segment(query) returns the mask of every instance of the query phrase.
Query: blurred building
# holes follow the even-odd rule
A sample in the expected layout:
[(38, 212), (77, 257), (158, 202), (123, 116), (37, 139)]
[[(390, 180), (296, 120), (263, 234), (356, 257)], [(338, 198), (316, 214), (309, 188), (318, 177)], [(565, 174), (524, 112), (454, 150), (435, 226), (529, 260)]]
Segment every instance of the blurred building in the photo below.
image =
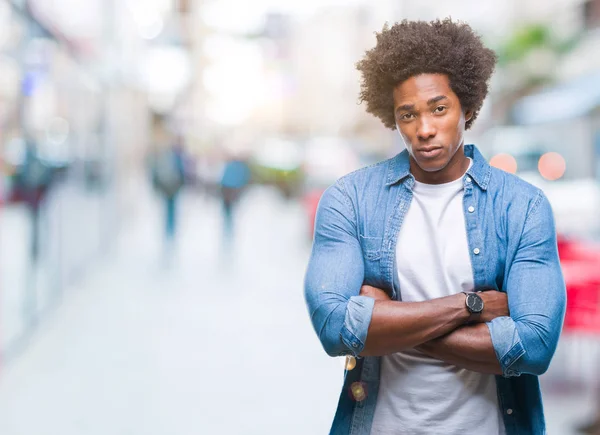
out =
[[(177, 63), (181, 56), (166, 53), (173, 59), (167, 72), (153, 67), (164, 52), (155, 50), (156, 38), (161, 34), (174, 5), (159, 8), (158, 2), (75, 1), (63, 0), (54, 2), (5, 0), (0, 2), (0, 80), (2, 161), (3, 165), (0, 252), (1, 283), (0, 302), (0, 351), (7, 356), (17, 347), (19, 342), (62, 297), (65, 289), (111, 246), (127, 219), (139, 212), (136, 199), (143, 183), (144, 157), (150, 137), (150, 116), (153, 111), (170, 109), (169, 103), (185, 78), (185, 60)], [(18, 196), (14, 175), (24, 166), (27, 146), (32, 147), (42, 163), (53, 170), (52, 185), (41, 205), (40, 221), (31, 226), (26, 205)], [(39, 258), (29, 258), (29, 241), (36, 233), (39, 229)], [(171, 80), (178, 73), (180, 81)]]

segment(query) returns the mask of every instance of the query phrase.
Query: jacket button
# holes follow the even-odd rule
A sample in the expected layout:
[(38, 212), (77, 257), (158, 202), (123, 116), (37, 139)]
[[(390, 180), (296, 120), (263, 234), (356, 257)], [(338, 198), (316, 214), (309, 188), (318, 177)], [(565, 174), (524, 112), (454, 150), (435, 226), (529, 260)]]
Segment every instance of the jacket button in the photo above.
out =
[(356, 358), (355, 358), (352, 356), (347, 356), (346, 359), (345, 364), (345, 368), (348, 372), (349, 371), (353, 370), (356, 366)]
[(476, 209), (472, 206), (471, 205), (468, 209), (469, 214), (470, 213), (473, 213), (475, 210)]
[(351, 345), (355, 348), (359, 347), (357, 346), (359, 345), (355, 342)]
[(512, 415), (513, 411), (512, 409), (507, 409), (506, 413), (509, 415)]
[(479, 248), (475, 248), (473, 251), (473, 252), (475, 255), (479, 255), (480, 254), (480, 250)]

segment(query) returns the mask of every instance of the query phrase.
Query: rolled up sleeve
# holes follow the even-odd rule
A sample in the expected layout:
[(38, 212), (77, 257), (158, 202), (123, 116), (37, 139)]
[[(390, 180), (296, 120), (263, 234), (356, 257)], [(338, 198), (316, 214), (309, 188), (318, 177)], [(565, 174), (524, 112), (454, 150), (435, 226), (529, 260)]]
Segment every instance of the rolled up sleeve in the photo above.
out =
[(505, 283), (510, 313), (510, 317), (499, 317), (488, 323), (493, 345), (505, 377), (517, 376), (524, 374), (541, 375), (547, 370), (556, 349), (561, 332), (565, 313), (566, 299), (566, 291), (557, 249), (556, 232), (551, 205), (541, 190), (529, 209), (516, 254), (509, 269)]
[(304, 286), (305, 298), (313, 327), (325, 351), (331, 356), (338, 356), (351, 354), (357, 356), (364, 348), (374, 305), (374, 299), (358, 295), (364, 279), (364, 268), (362, 252), (357, 234), (355, 212), (341, 180), (325, 191), (319, 203), (315, 223), (315, 234), (313, 246), (305, 278)]

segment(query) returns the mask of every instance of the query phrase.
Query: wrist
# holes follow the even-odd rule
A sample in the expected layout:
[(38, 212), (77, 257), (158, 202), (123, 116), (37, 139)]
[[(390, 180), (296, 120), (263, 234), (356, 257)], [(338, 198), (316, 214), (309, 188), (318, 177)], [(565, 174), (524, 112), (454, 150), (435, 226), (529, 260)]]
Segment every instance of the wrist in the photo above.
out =
[(459, 318), (460, 322), (460, 326), (464, 325), (469, 323), (471, 316), (471, 314), (468, 309), (465, 302), (466, 295), (461, 292), (453, 296), (455, 299), (457, 310), (461, 316)]

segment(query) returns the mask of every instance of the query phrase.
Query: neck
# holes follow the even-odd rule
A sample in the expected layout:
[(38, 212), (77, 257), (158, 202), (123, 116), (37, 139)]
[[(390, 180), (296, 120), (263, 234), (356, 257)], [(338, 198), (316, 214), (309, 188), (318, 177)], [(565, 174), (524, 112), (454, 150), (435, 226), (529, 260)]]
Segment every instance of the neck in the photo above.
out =
[(469, 159), (464, 153), (464, 147), (462, 144), (447, 165), (442, 169), (438, 171), (430, 172), (425, 171), (419, 167), (412, 157), (410, 157), (410, 170), (417, 181), (427, 184), (440, 184), (452, 182), (462, 177), (469, 167)]

